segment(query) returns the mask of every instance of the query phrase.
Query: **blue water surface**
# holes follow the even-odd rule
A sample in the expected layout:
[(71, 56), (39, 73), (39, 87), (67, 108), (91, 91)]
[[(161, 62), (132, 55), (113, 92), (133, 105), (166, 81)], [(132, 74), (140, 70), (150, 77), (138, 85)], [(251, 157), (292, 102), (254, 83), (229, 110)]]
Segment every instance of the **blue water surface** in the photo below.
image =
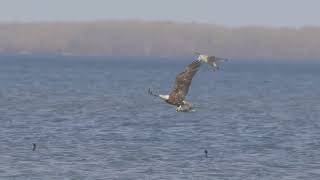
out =
[[(234, 180), (279, 179), (320, 179), (320, 61), (250, 61), (232, 60), (223, 64), (220, 71), (212, 72), (207, 66), (203, 66), (195, 77), (187, 98), (195, 107), (195, 112), (183, 113), (175, 113), (175, 107), (147, 94), (147, 88), (166, 95), (173, 86), (175, 77), (192, 59), (181, 60), (169, 59), (117, 59), (98, 57), (29, 56), (1, 55), (0, 63), (0, 179), (114, 179), (118, 180), (141, 179), (197, 179), (201, 180), (212, 179)], [(31, 150), (33, 142), (37, 146), (35, 151)], [(204, 150), (209, 151), (206, 159)]]

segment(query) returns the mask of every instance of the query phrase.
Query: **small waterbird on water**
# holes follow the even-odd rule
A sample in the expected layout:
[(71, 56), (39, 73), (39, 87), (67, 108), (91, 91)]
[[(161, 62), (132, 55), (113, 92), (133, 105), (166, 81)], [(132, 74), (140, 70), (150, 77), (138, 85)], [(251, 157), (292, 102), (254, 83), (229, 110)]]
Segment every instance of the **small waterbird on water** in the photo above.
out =
[(36, 145), (37, 144), (33, 143), (33, 147), (32, 151), (35, 151), (36, 149)]
[(208, 151), (206, 149), (204, 151), (206, 159), (208, 156)]
[(170, 94), (166, 95), (158, 94), (153, 93), (150, 89), (148, 89), (148, 93), (153, 96), (158, 97), (163, 100), (169, 104), (177, 106), (176, 107), (176, 111), (179, 112), (186, 112), (192, 110), (192, 106), (191, 102), (186, 101), (185, 98), (188, 93), (193, 78), (199, 69), (202, 63), (206, 63), (210, 65), (213, 69), (213, 70), (218, 69), (218, 61), (224, 59), (222, 58), (218, 58), (214, 56), (210, 56), (201, 54), (199, 53), (195, 53), (199, 55), (199, 57), (190, 64), (180, 73), (176, 76), (175, 83), (173, 88)]

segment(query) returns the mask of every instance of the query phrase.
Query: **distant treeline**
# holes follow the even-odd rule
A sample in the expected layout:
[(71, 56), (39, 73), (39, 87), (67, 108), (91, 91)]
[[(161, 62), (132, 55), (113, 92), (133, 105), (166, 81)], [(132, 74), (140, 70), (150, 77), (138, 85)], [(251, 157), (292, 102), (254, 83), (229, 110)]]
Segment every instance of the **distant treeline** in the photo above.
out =
[(130, 56), (141, 57), (149, 56), (162, 57), (180, 57), (192, 55), (194, 51), (198, 51), (230, 58), (271, 59), (315, 59), (320, 58), (320, 27), (289, 28), (249, 27), (240, 27), (234, 28), (208, 24), (188, 23), (158, 22), (132, 21), (98, 21), (96, 22), (66, 22), (32, 23), (0, 24), (0, 53), (44, 53), (84, 55)]

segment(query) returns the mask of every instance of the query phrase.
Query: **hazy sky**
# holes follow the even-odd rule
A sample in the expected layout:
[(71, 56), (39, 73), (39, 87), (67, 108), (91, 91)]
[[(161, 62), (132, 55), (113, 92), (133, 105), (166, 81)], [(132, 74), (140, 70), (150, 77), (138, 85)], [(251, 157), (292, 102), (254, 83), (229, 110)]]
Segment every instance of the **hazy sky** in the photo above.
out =
[(312, 25), (320, 26), (320, 0), (0, 0), (0, 22), (43, 21), (60, 21), (62, 20), (69, 21), (119, 19), (133, 19), (156, 20), (168, 20), (190, 22), (194, 21), (201, 22), (219, 24), (232, 26), (247, 25), (297, 26)]

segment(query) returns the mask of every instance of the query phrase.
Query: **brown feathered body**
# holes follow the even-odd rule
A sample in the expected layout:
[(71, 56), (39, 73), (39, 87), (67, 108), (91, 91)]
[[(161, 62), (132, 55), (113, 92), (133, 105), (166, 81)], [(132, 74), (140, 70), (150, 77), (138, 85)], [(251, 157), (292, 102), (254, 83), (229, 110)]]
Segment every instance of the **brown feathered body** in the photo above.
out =
[(191, 109), (193, 105), (189, 102), (185, 101), (185, 98), (189, 91), (190, 86), (193, 78), (199, 69), (201, 62), (202, 61), (196, 60), (190, 64), (180, 73), (176, 76), (175, 82), (174, 86), (169, 95), (168, 99), (166, 99), (166, 102), (173, 105), (178, 106), (177, 111), (187, 111)]

